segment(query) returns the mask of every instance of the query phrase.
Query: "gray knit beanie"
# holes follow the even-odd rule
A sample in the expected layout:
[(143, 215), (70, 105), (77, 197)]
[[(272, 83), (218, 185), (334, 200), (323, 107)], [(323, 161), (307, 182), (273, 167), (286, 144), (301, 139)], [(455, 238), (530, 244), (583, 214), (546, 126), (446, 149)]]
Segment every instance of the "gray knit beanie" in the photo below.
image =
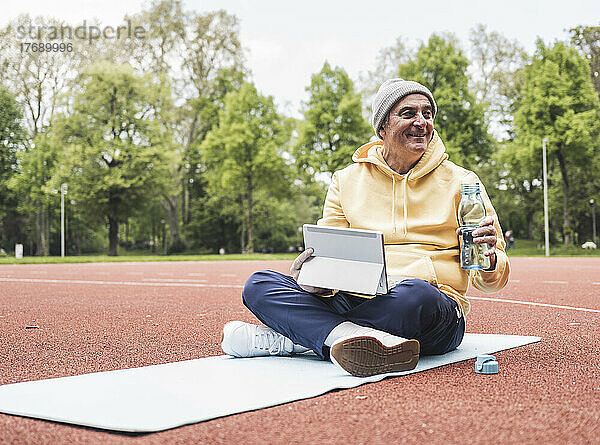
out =
[(433, 110), (433, 117), (437, 112), (437, 106), (430, 90), (418, 82), (406, 80), (399, 78), (394, 78), (386, 81), (381, 85), (373, 101), (372, 108), (372, 119), (371, 123), (377, 137), (380, 138), (379, 131), (385, 119), (389, 112), (398, 101), (407, 95), (416, 93), (425, 95), (431, 103)]

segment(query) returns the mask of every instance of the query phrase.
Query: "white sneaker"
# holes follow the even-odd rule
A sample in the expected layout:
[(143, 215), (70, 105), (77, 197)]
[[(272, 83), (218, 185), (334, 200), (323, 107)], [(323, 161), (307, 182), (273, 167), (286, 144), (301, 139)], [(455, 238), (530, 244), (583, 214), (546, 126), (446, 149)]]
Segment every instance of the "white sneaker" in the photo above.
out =
[(420, 345), (416, 339), (411, 340), (396, 336), (371, 328), (363, 328), (365, 333), (345, 337), (338, 339), (333, 343), (330, 349), (331, 361), (353, 376), (364, 377), (386, 373), (413, 370), (419, 361)]
[(288, 356), (294, 353), (300, 353), (305, 352), (309, 349), (296, 345), (288, 338), (268, 327), (256, 325), (239, 321), (232, 321), (225, 324), (223, 329), (223, 333), (221, 345), (223, 352), (234, 357), (251, 357), (275, 355)]

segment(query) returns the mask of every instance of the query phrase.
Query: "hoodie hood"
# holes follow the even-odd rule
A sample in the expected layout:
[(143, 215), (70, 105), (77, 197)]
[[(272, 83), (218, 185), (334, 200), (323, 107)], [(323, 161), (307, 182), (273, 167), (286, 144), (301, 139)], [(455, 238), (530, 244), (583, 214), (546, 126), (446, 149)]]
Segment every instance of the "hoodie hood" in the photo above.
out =
[[(434, 129), (434, 134), (423, 155), (414, 167), (405, 174), (398, 173), (391, 169), (383, 157), (383, 141), (379, 140), (372, 142), (366, 144), (357, 149), (352, 158), (355, 163), (371, 163), (378, 167), (381, 171), (392, 179), (391, 184), (391, 193), (392, 199), (391, 214), (393, 233), (397, 234), (396, 207), (397, 203), (402, 204), (402, 223), (401, 228), (403, 237), (406, 238), (408, 231), (408, 181), (413, 182), (426, 175), (439, 166), (448, 156), (445, 152), (445, 146)], [(400, 182), (400, 198), (397, 197), (397, 182)]]
[(365, 162), (375, 164), (392, 177), (401, 176), (406, 176), (407, 180), (416, 180), (424, 176), (439, 166), (448, 156), (445, 151), (445, 147), (436, 130), (424, 154), (414, 167), (407, 173), (403, 175), (392, 170), (388, 165), (383, 156), (383, 140), (377, 140), (366, 144), (357, 149), (351, 159), (356, 163)]

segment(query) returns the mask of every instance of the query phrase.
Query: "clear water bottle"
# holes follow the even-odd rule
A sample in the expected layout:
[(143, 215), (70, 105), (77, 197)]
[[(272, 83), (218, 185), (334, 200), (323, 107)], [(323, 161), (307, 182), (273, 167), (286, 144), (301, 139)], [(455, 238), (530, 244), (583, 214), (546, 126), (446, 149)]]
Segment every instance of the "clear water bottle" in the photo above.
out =
[(490, 265), (490, 259), (483, 254), (487, 248), (487, 244), (483, 243), (479, 244), (474, 244), (472, 232), (486, 215), (485, 206), (480, 194), (480, 187), (478, 182), (471, 184), (463, 184), (461, 187), (461, 198), (458, 210), (458, 219), (461, 230), (460, 257), (460, 265), (463, 270), (476, 270), (489, 269)]

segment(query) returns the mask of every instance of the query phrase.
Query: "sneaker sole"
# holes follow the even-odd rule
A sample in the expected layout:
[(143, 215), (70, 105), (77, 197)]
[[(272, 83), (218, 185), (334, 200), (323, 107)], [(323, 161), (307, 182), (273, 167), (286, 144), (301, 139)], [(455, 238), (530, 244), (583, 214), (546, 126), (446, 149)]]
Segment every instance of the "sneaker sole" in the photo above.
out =
[(412, 370), (416, 367), (419, 359), (420, 345), (417, 340), (410, 340), (394, 346), (388, 347), (375, 338), (366, 336), (351, 338), (333, 345), (330, 352), (331, 360), (353, 376), (366, 377), (379, 374)]

